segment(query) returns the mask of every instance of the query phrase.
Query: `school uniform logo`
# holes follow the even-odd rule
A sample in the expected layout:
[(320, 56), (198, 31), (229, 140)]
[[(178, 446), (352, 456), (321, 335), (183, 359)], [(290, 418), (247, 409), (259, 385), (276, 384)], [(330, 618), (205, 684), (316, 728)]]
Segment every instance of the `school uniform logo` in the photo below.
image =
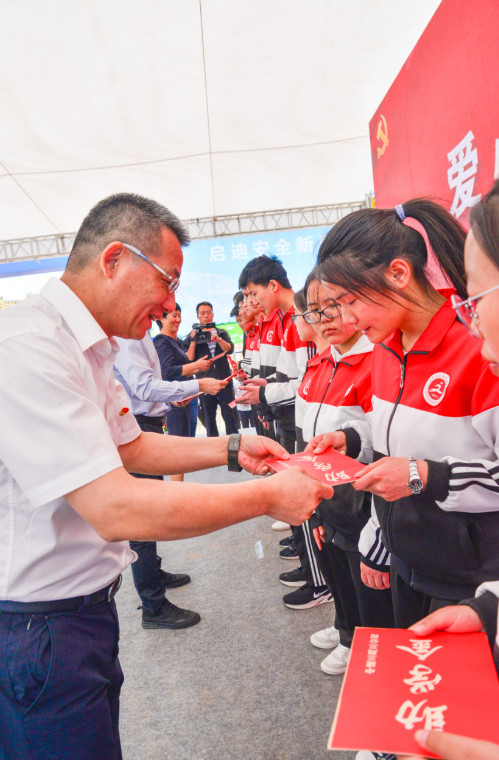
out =
[(432, 406), (437, 406), (443, 399), (450, 381), (450, 376), (446, 373), (440, 372), (432, 375), (427, 381), (423, 389), (423, 396), (426, 402)]
[(267, 339), (268, 343), (271, 343), (273, 338), (273, 331), (269, 331), (267, 334)]
[(308, 394), (309, 389), (311, 382), (312, 377), (311, 379), (308, 380), (304, 387), (302, 391), (302, 395), (306, 397)]

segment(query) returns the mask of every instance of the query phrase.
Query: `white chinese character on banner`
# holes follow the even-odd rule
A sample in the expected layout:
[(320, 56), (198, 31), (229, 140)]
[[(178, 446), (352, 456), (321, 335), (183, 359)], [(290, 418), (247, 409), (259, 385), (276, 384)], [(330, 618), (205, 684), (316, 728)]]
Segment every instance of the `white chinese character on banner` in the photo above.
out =
[(302, 237), (300, 236), (296, 238), (296, 253), (313, 253), (313, 238), (310, 236)]
[(285, 255), (289, 255), (291, 252), (291, 244), (287, 241), (282, 238), (274, 245), (276, 252), (279, 256)]
[(428, 700), (424, 700), (415, 705), (410, 700), (406, 700), (400, 707), (395, 718), (399, 723), (403, 724), (407, 730), (412, 730), (416, 724), (424, 721), (424, 730), (443, 730), (445, 723), (443, 713), (447, 708), (446, 704), (436, 707), (423, 707)]
[(267, 255), (269, 251), (270, 247), (269, 243), (263, 240), (259, 240), (252, 244), (252, 248), (256, 256), (263, 255)]
[(220, 245), (215, 245), (210, 248), (210, 262), (226, 261), (226, 259), (224, 246)]
[(435, 685), (441, 682), (442, 678), (438, 673), (433, 680), (428, 677), (433, 671), (428, 666), (421, 664), (415, 665), (413, 669), (409, 671), (412, 677), (407, 679), (403, 679), (404, 683), (410, 686), (411, 693), (416, 694), (424, 694), (435, 690)]
[(451, 166), (447, 172), (448, 182), (449, 188), (455, 192), (450, 212), (457, 218), (468, 208), (476, 204), (480, 200), (481, 194), (473, 196), (473, 192), (475, 177), (477, 170), (478, 162), (477, 149), (472, 147), (472, 143), (474, 136), (471, 129), (460, 143), (447, 154)]
[(416, 656), (418, 660), (423, 661), (436, 651), (443, 647), (440, 645), (431, 649), (432, 640), (417, 639), (419, 640), (410, 640), (412, 647), (408, 647), (400, 645), (396, 645), (396, 648), (406, 651)]
[(247, 248), (246, 244), (242, 243), (238, 243), (234, 244), (231, 244), (232, 259), (247, 259), (248, 257)]

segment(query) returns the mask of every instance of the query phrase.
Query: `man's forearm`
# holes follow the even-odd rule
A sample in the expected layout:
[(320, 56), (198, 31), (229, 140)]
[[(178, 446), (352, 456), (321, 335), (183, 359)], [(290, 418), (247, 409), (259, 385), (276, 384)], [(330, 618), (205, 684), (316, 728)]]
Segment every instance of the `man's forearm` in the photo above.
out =
[(120, 468), (67, 495), (68, 502), (80, 515), (90, 523), (101, 537), (108, 541), (129, 540), (173, 540), (204, 534), (253, 517), (265, 514), (272, 500), (276, 500), (268, 481), (256, 480), (220, 485), (204, 485), (192, 483), (162, 482), (156, 480), (136, 479)]
[(130, 443), (118, 448), (124, 467), (130, 472), (151, 475), (165, 475), (190, 472), (219, 466), (227, 464), (228, 452), (228, 437), (200, 438), (193, 438), (173, 436), (161, 436), (156, 433), (143, 433)]

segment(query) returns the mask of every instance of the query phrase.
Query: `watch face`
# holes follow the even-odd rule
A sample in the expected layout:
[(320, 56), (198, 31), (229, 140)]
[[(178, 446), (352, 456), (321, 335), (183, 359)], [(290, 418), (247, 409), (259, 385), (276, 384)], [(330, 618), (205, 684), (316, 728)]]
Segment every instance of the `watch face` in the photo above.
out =
[(422, 492), (424, 485), (421, 479), (414, 479), (410, 481), (409, 482), (409, 487), (411, 490), (413, 494), (419, 494)]

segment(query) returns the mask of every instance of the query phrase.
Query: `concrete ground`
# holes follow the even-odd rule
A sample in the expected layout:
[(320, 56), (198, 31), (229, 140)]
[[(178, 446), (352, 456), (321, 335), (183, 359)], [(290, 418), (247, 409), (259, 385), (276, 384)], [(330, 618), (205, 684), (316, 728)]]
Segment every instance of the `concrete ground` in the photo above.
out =
[[(157, 545), (165, 570), (190, 573), (193, 582), (167, 594), (172, 602), (201, 613), (201, 623), (191, 628), (179, 631), (142, 629), (138, 602), (129, 568), (124, 575), (123, 586), (116, 598), (121, 622), (121, 661), (125, 674), (121, 715), (121, 731), (124, 760), (343, 760), (352, 760), (353, 753), (327, 753), (326, 743), (343, 677), (324, 675), (319, 666), (327, 651), (315, 649), (309, 642), (310, 633), (332, 624), (335, 606), (330, 603), (308, 610), (290, 610), (282, 604), (283, 593), (294, 590), (279, 583), (278, 574), (298, 566), (295, 561), (284, 561), (278, 557), (278, 540), (288, 534), (271, 531), (272, 519), (263, 517), (202, 537)], [(231, 474), (223, 467), (186, 477), (197, 482), (237, 482), (248, 477), (245, 473)]]

